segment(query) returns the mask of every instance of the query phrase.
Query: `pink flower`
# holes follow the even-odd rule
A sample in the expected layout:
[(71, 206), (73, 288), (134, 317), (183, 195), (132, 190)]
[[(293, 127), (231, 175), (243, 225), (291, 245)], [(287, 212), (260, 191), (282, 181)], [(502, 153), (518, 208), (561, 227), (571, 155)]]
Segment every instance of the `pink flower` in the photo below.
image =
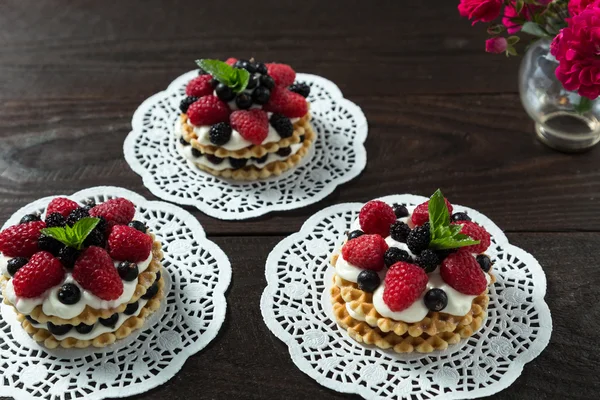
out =
[(517, 23), (513, 22), (513, 19), (521, 19), (529, 21), (532, 17), (532, 13), (537, 11), (542, 7), (536, 6), (525, 5), (519, 14), (516, 10), (515, 0), (514, 1), (504, 9), (504, 15), (502, 19), (502, 24), (506, 27), (509, 34), (513, 34), (519, 32), (521, 29), (522, 24)]
[(578, 15), (589, 6), (593, 4), (595, 5), (593, 6), (600, 6), (600, 1), (598, 0), (570, 0), (568, 5), (569, 15), (574, 16)]
[(503, 37), (495, 37), (488, 39), (486, 42), (486, 52), (493, 53), (502, 53), (506, 51), (507, 47), (507, 40)]
[(477, 22), (490, 22), (498, 17), (500, 14), (503, 2), (502, 0), (460, 0), (460, 4), (458, 5), (458, 9), (461, 16), (466, 17), (473, 21), (473, 25)]
[(568, 24), (554, 40), (550, 50), (560, 63), (556, 71), (556, 75), (567, 91), (577, 91), (579, 95), (586, 97), (592, 100), (596, 99), (600, 94), (600, 7), (589, 7), (575, 17), (566, 20)]

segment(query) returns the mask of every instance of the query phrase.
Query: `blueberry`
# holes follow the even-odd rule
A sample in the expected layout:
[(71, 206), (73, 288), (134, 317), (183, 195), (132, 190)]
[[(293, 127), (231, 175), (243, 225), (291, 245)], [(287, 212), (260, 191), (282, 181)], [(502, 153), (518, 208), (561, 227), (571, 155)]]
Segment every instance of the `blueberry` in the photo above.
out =
[(268, 155), (269, 154), (267, 154), (262, 157), (258, 158), (254, 157), (253, 158), (257, 164), (263, 164), (267, 161)]
[(261, 74), (263, 75), (268, 73), (268, 70), (265, 64), (258, 62), (260, 63), (256, 63), (256, 71)]
[(127, 261), (123, 261), (118, 265), (117, 270), (121, 279), (128, 282), (137, 279), (139, 273), (139, 269), (137, 264)]
[(281, 148), (275, 153), (278, 155), (282, 157), (286, 157), (290, 156), (292, 151), (291, 148), (292, 147), (283, 147), (285, 148)]
[(476, 258), (477, 261), (481, 267), (483, 271), (487, 273), (490, 269), (492, 265), (491, 259), (486, 255), (484, 254), (478, 254)]
[(446, 293), (441, 289), (434, 288), (426, 292), (424, 298), (424, 302), (427, 308), (432, 311), (441, 311), (447, 306), (448, 302), (448, 298)]
[(213, 78), (212, 78), (210, 82), (210, 85), (214, 88), (216, 88), (219, 84), (220, 83), (217, 79)]
[(361, 236), (364, 235), (364, 232), (360, 230), (355, 230), (348, 233), (348, 240), (351, 240)]
[(271, 90), (272, 89), (275, 87), (275, 83), (273, 79), (268, 75), (262, 75), (260, 78), (260, 82), (261, 86), (263, 86)]
[(403, 205), (398, 204), (394, 204), (393, 207), (396, 218), (403, 218), (408, 216), (409, 214), (409, 212), (407, 208)]
[(158, 282), (161, 278), (161, 272), (159, 271), (157, 272), (156, 273), (155, 282)]
[(180, 144), (183, 144), (181, 145), (186, 146), (190, 145), (190, 143), (186, 141), (184, 137), (182, 135), (179, 140)]
[(254, 76), (251, 76), (248, 82), (246, 89), (249, 90), (256, 88), (259, 84), (260, 76), (256, 75), (252, 75)]
[(299, 137), (300, 141), (300, 142), (304, 142), (305, 138), (305, 135), (303, 135)]
[(391, 247), (384, 253), (384, 261), (387, 267), (391, 266), (398, 262), (407, 262), (412, 263), (413, 261), (409, 253), (406, 251), (396, 247)]
[(453, 214), (452, 213), (451, 220), (454, 221), (471, 221), (472, 219), (464, 212), (457, 212)]
[(238, 60), (233, 66), (234, 68), (245, 69), (250, 73), (252, 73), (256, 72), (256, 68), (254, 64), (246, 60)]
[(99, 318), (99, 322), (103, 325), (107, 327), (114, 328), (119, 318), (119, 315), (116, 313), (114, 314), (108, 318)]
[(375, 291), (380, 284), (381, 281), (379, 276), (376, 271), (370, 270), (364, 270), (359, 273), (357, 280), (358, 286), (360, 290), (371, 293)]
[(71, 283), (66, 283), (61, 286), (58, 292), (58, 298), (61, 303), (68, 305), (76, 304), (81, 298), (81, 293), (79, 287)]
[(262, 87), (257, 87), (252, 93), (252, 99), (254, 103), (258, 104), (263, 105), (269, 102), (271, 93), (269, 89), (261, 86)]
[(19, 223), (20, 224), (28, 223), (31, 222), (40, 221), (41, 219), (40, 215), (38, 214), (27, 214), (22, 217)]
[(69, 324), (63, 325), (56, 325), (51, 322), (47, 322), (47, 327), (48, 331), (54, 335), (64, 335), (70, 331), (72, 327), (73, 326)]
[(137, 311), (139, 307), (139, 303), (136, 301), (137, 302), (127, 304), (126, 308), (123, 313), (127, 315), (132, 315)]
[(79, 333), (84, 334), (90, 333), (93, 329), (95, 325), (89, 325), (81, 323), (79, 325), (75, 326), (75, 330)]
[(198, 98), (197, 97), (189, 96), (181, 100), (179, 107), (181, 112), (185, 114), (188, 110), (191, 104), (192, 104), (198, 100)]
[(440, 260), (437, 254), (432, 250), (427, 249), (422, 251), (417, 258), (417, 264), (422, 268), (423, 268), (426, 273), (430, 273), (434, 271), (440, 263)]
[(148, 288), (145, 294), (140, 297), (143, 299), (144, 299), (148, 300), (155, 296), (158, 292), (158, 285), (156, 281), (153, 285)]
[(17, 257), (10, 259), (7, 263), (7, 269), (8, 273), (12, 276), (14, 276), (18, 270), (26, 264), (27, 264), (28, 260), (27, 258), (23, 257)]
[(206, 156), (207, 160), (213, 164), (217, 165), (223, 162), (224, 158), (221, 158), (211, 154), (207, 154)]
[(215, 91), (218, 98), (225, 102), (229, 102), (235, 98), (235, 94), (232, 90), (231, 88), (224, 84), (220, 83), (216, 86)]
[(27, 320), (31, 322), (31, 323), (38, 324), (38, 321), (37, 321), (30, 316), (28, 314), (26, 317)]
[(192, 156), (196, 158), (198, 158), (202, 156), (202, 154), (198, 149), (194, 148), (192, 148), (191, 151)]
[(229, 123), (223, 122), (219, 122), (219, 123), (212, 125), (209, 131), (209, 138), (211, 143), (217, 146), (221, 146), (229, 142), (231, 138), (232, 133), (232, 129)]
[(274, 113), (269, 120), (270, 125), (274, 128), (281, 138), (287, 138), (292, 136), (294, 129), (290, 119), (282, 114)]
[(237, 95), (235, 99), (235, 103), (238, 108), (242, 110), (249, 109), (252, 105), (252, 100), (251, 96), (245, 93), (241, 93)]
[(61, 248), (58, 255), (58, 258), (61, 262), (65, 268), (70, 269), (74, 268), (75, 263), (80, 254), (80, 252), (74, 248), (65, 246), (66, 247)]
[(411, 231), (410, 227), (405, 223), (401, 221), (396, 221), (391, 225), (390, 230), (390, 234), (393, 240), (398, 241), (396, 242), (406, 243), (408, 235)]
[(310, 86), (304, 83), (294, 83), (289, 87), (289, 91), (297, 93), (301, 95), (306, 98), (310, 93)]
[(66, 221), (64, 217), (59, 213), (55, 212), (46, 217), (45, 224), (46, 222), (46, 227), (63, 227), (66, 225)]
[(143, 233), (145, 233), (147, 232), (147, 228), (145, 224), (140, 221), (134, 220), (127, 225)]
[(230, 158), (229, 160), (232, 167), (232, 169), (236, 170), (242, 168), (246, 166), (248, 159), (243, 159)]

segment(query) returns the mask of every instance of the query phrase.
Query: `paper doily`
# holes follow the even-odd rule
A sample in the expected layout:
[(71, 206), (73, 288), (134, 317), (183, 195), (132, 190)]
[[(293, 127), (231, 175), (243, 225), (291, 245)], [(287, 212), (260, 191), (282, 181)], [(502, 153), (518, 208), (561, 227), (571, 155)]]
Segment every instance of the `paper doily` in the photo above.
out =
[(336, 85), (325, 78), (308, 74), (297, 74), (297, 80), (311, 85), (311, 93), (308, 99), (311, 103), (312, 125), (318, 135), (312, 153), (308, 154), (299, 166), (279, 176), (255, 182), (237, 182), (216, 177), (200, 170), (178, 153), (173, 127), (180, 114), (179, 103), (184, 96), (186, 83), (197, 75), (197, 71), (191, 71), (174, 80), (165, 91), (156, 94), (142, 103), (133, 115), (132, 130), (124, 142), (125, 158), (133, 170), (143, 178), (144, 185), (156, 196), (175, 203), (193, 206), (212, 217), (227, 220), (236, 220), (256, 217), (270, 212), (300, 208), (317, 202), (333, 192), (337, 186), (350, 180), (359, 175), (366, 165), (366, 151), (363, 144), (367, 136), (367, 121), (360, 108), (344, 98)]
[[(162, 244), (165, 257), (163, 262), (166, 296), (159, 309), (147, 319), (144, 327), (122, 340), (106, 348), (69, 349), (47, 349), (34, 341), (22, 328), (12, 307), (2, 303), (0, 326), (0, 373), (3, 379), (0, 383), (0, 396), (11, 396), (18, 400), (36, 398), (51, 400), (78, 399), (95, 400), (111, 397), (122, 397), (145, 392), (166, 382), (180, 370), (187, 358), (201, 350), (216, 336), (225, 318), (226, 302), (224, 294), (230, 282), (231, 270), (229, 260), (222, 250), (206, 238), (203, 228), (193, 216), (176, 206), (161, 202), (147, 201), (136, 193), (117, 187), (96, 187), (67, 196), (77, 201), (92, 198), (98, 202), (115, 197), (126, 197), (136, 204), (136, 218), (146, 223)], [(17, 223), (24, 214), (43, 210), (53, 196), (35, 201), (16, 212), (5, 224), (3, 228)]]
[[(273, 333), (288, 345), (293, 362), (304, 372), (321, 384), (336, 391), (357, 394), (369, 399), (400, 399), (421, 400), (471, 398), (491, 395), (509, 386), (520, 374), (525, 364), (539, 355), (549, 342), (552, 326), (550, 312), (544, 300), (546, 289), (545, 274), (537, 261), (525, 251), (509, 244), (505, 235), (490, 219), (472, 209), (454, 205), (455, 211), (467, 211), (473, 220), (485, 227), (492, 235), (492, 244), (486, 252), (494, 262), (494, 271), (497, 281), (491, 289), (488, 316), (479, 332), (444, 351), (425, 354), (400, 354), (360, 344), (349, 337), (344, 329), (338, 327), (333, 316), (329, 292), (333, 270), (329, 264), (330, 256), (343, 241), (343, 236), (357, 216), (363, 204), (347, 203), (329, 207), (312, 216), (303, 226), (301, 230), (280, 242), (269, 255), (266, 265), (266, 277), (268, 284), (261, 298), (261, 310), (265, 323)], [(425, 197), (410, 195), (395, 195), (382, 198), (387, 204), (400, 203), (414, 206), (426, 201)]]

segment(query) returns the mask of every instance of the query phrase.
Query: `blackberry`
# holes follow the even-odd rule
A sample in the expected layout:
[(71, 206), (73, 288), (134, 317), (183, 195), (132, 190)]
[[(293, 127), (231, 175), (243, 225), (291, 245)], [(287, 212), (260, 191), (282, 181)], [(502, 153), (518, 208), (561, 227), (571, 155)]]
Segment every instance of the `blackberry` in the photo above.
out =
[(293, 136), (293, 125), (290, 119), (282, 114), (275, 113), (269, 118), (270, 125), (274, 128), (281, 138), (287, 138)]
[(406, 243), (407, 238), (411, 230), (409, 226), (405, 223), (401, 221), (396, 221), (391, 225), (390, 230), (390, 234), (393, 240), (398, 241), (396, 242)]
[(391, 247), (384, 253), (384, 261), (386, 266), (389, 267), (393, 265), (398, 262), (407, 262), (412, 263), (412, 259), (408, 252), (399, 248), (395, 247)]
[(47, 330), (54, 335), (64, 335), (69, 332), (72, 328), (72, 325), (68, 324), (64, 325), (56, 325), (51, 322), (47, 322)]
[(268, 103), (270, 99), (271, 93), (269, 89), (265, 87), (259, 86), (252, 92), (252, 99), (254, 103), (261, 105), (267, 104)]
[(468, 216), (468, 214), (464, 212), (457, 212), (453, 214), (452, 213), (451, 220), (454, 221), (469, 221), (473, 220)]
[(398, 204), (394, 204), (393, 206), (394, 212), (397, 218), (401, 218), (408, 217), (409, 213), (407, 208), (403, 205)]
[(137, 264), (127, 261), (122, 261), (117, 268), (118, 273), (122, 280), (129, 282), (137, 279), (139, 274), (139, 270)]
[(436, 253), (432, 250), (427, 249), (422, 251), (417, 258), (417, 263), (420, 267), (424, 269), (425, 272), (430, 273), (434, 271), (440, 263), (440, 260)]
[(66, 225), (66, 221), (64, 217), (59, 213), (55, 212), (57, 213), (53, 213), (46, 217), (45, 221), (46, 225), (46, 227), (63, 227)]
[(235, 94), (232, 90), (231, 88), (224, 84), (220, 83), (216, 86), (215, 90), (217, 97), (221, 100), (225, 102), (229, 102), (235, 98)]
[(258, 62), (257, 64), (256, 62), (256, 71), (260, 74), (264, 75), (268, 73), (268, 70), (265, 64), (263, 63)]
[(282, 157), (288, 157), (291, 153), (292, 152), (291, 147), (283, 147), (285, 148), (281, 148), (275, 153), (278, 155)]
[(477, 261), (481, 267), (483, 271), (487, 273), (490, 269), (492, 265), (491, 259), (486, 255), (484, 254), (478, 254), (476, 258)]
[(81, 323), (79, 325), (75, 326), (75, 330), (80, 333), (82, 334), (86, 334), (91, 332), (93, 330), (94, 326), (92, 323), (92, 325), (88, 325)]
[(348, 240), (351, 240), (361, 236), (364, 235), (364, 232), (360, 230), (355, 230), (348, 233)]
[(187, 113), (189, 106), (198, 100), (198, 98), (197, 97), (189, 96), (181, 100), (179, 107), (182, 113)]
[(263, 164), (267, 161), (268, 155), (269, 154), (267, 154), (262, 157), (258, 158), (254, 157), (253, 158), (257, 164)]
[(27, 214), (22, 217), (19, 223), (20, 224), (28, 223), (31, 222), (40, 221), (41, 219), (40, 215), (38, 214)]
[(249, 109), (252, 105), (252, 100), (251, 96), (245, 93), (241, 93), (237, 95), (235, 99), (235, 103), (238, 108), (242, 110)]
[(409, 248), (413, 254), (418, 254), (429, 246), (430, 240), (430, 230), (429, 221), (423, 225), (419, 227), (415, 227), (409, 234), (406, 242)]
[(187, 146), (191, 144), (185, 140), (183, 136), (181, 136), (179, 140), (180, 144), (184, 145), (182, 146)]
[(231, 165), (234, 170), (240, 169), (246, 166), (248, 160), (246, 159), (242, 159), (230, 158), (229, 160)]
[(289, 88), (290, 91), (297, 93), (301, 95), (306, 98), (310, 93), (310, 86), (304, 83), (293, 83)]
[(91, 246), (104, 247), (106, 243), (106, 237), (102, 230), (95, 228), (86, 238), (83, 243), (84, 246), (87, 247)]
[(359, 273), (357, 278), (358, 288), (363, 291), (371, 293), (375, 291), (382, 281), (376, 271), (370, 270), (364, 270)]
[(56, 257), (58, 257), (61, 250), (65, 247), (63, 243), (49, 236), (42, 235), (38, 240), (38, 247), (40, 250), (47, 251), (54, 255)]
[(209, 137), (211, 143), (217, 146), (221, 146), (227, 143), (231, 139), (232, 129), (229, 123), (223, 122), (219, 122), (219, 123), (212, 125), (209, 132)]
[(127, 225), (143, 233), (147, 233), (147, 228), (145, 224), (140, 221), (134, 220)]
[(60, 302), (64, 304), (69, 305), (76, 304), (80, 300), (81, 296), (81, 292), (78, 286), (74, 284), (70, 283), (64, 283), (59, 290), (57, 295)]
[(436, 250), (435, 252), (438, 257), (440, 261), (440, 263), (448, 256), (453, 253), (457, 251), (457, 249), (447, 249), (443, 250)]
[(206, 157), (208, 161), (212, 163), (217, 165), (223, 162), (224, 159), (211, 154), (207, 154)]
[(28, 260), (27, 258), (23, 257), (17, 257), (10, 259), (7, 263), (7, 272), (12, 276), (14, 276), (18, 270), (26, 264), (27, 264)]
[(272, 90), (275, 86), (275, 82), (272, 77), (271, 77), (268, 75), (262, 75), (260, 78), (260, 84), (264, 87), (269, 88), (267, 89)]
[(103, 325), (107, 327), (114, 328), (119, 318), (119, 317), (118, 313), (116, 313), (114, 314), (108, 318), (99, 318), (99, 322)]
[(256, 75), (254, 75), (249, 78), (249, 80), (246, 89), (249, 90), (256, 88), (260, 83), (259, 80), (260, 80), (260, 76)]
[(191, 151), (192, 156), (196, 158), (198, 158), (202, 156), (202, 154), (198, 149), (194, 148), (192, 148)]
[(136, 301), (137, 302), (127, 304), (126, 309), (122, 312), (127, 315), (132, 315), (137, 311), (139, 307), (139, 303)]
[(83, 206), (72, 211), (67, 218), (66, 221), (69, 226), (73, 226), (76, 222), (84, 218), (89, 217), (89, 212)]
[(92, 208), (96, 206), (96, 204), (95, 200), (91, 199), (88, 199), (83, 202), (84, 206), (83, 208), (89, 212)]
[(80, 254), (79, 251), (72, 247), (66, 246), (59, 250), (58, 258), (66, 269), (71, 269), (74, 267), (76, 261)]
[(444, 290), (435, 288), (430, 290), (425, 294), (424, 298), (424, 302), (427, 308), (432, 311), (441, 311), (446, 307), (448, 303), (448, 299), (447, 295)]
[(143, 299), (148, 300), (155, 296), (158, 292), (158, 285), (156, 281), (153, 285), (148, 288), (145, 294), (140, 297)]

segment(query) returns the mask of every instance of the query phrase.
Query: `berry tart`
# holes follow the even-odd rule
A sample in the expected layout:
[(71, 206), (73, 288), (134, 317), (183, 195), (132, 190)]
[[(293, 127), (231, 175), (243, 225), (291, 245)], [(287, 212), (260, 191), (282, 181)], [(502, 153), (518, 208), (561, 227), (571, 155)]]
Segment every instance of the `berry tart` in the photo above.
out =
[(135, 205), (125, 198), (111, 199), (98, 205), (91, 200), (83, 205), (59, 196), (49, 203), (43, 215), (33, 214), (24, 215), (19, 223), (0, 232), (0, 263), (3, 300), (16, 310), (18, 319), (26, 332), (50, 349), (60, 346), (67, 348), (104, 347), (129, 335), (135, 330), (141, 328), (147, 316), (157, 310), (164, 295), (164, 281), (161, 275), (163, 253), (160, 244), (141, 221), (134, 220)]
[(444, 349), (475, 333), (481, 326), (487, 312), (488, 288), (495, 280), (491, 272), (491, 259), (484, 254), (490, 243), (490, 234), (481, 226), (473, 222), (466, 213), (458, 212), (453, 214), (453, 207), (438, 190), (429, 201), (412, 208), (401, 205), (391, 206), (376, 199), (365, 204), (339, 252), (333, 255), (332, 264), (335, 269), (331, 297), (336, 321), (356, 341), (403, 353), (415, 352), (425, 353)]
[(185, 90), (187, 96), (180, 103), (181, 114), (175, 126), (175, 132), (179, 139), (177, 144), (180, 154), (202, 170), (214, 175), (237, 180), (257, 180), (279, 175), (298, 164), (308, 152), (316, 137), (310, 123), (309, 105), (306, 100), (311, 88), (303, 83), (295, 83), (296, 72), (286, 64), (268, 64), (231, 58), (225, 62), (205, 59), (196, 61), (200, 68), (199, 75), (188, 83)]

